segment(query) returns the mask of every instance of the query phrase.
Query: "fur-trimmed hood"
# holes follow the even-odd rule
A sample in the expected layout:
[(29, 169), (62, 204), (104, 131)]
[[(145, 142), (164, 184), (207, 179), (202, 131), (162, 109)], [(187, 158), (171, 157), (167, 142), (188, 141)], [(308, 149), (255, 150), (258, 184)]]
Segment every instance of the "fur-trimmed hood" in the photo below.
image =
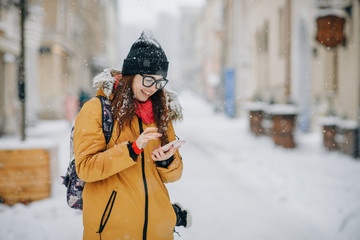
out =
[(105, 70), (97, 75), (93, 78), (93, 87), (96, 87), (98, 91), (99, 90), (101, 89), (108, 99), (111, 95), (112, 94), (114, 85), (116, 80), (115, 77), (113, 77), (111, 73), (111, 72), (116, 69), (105, 69)]
[[(97, 88), (97, 90), (102, 90), (106, 97), (109, 98), (111, 97), (116, 79), (112, 76), (111, 72), (115, 70), (119, 72), (121, 72), (115, 69), (105, 69), (105, 70), (93, 78), (93, 86)], [(174, 121), (183, 119), (182, 107), (179, 102), (177, 93), (174, 91), (166, 88), (164, 91), (166, 95), (166, 99), (168, 108), (170, 113), (170, 120)]]

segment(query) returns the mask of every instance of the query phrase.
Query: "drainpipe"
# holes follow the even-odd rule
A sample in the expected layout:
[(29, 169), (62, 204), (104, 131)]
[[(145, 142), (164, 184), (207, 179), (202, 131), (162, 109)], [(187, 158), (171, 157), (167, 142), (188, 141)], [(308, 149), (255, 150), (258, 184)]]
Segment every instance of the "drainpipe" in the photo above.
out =
[[(360, 156), (360, 84), (358, 86), (358, 122), (357, 135), (355, 152), (355, 156), (359, 158)], [(360, 0), (358, 0), (358, 2), (356, 5), (355, 1), (354, 3), (355, 7), (357, 4), (358, 7), (358, 17), (357, 15), (358, 22), (357, 20), (358, 28), (358, 39), (357, 39), (359, 44), (358, 45), (358, 57), (357, 62), (358, 60), (358, 65), (360, 65), (360, 26), (359, 22), (360, 18)], [(360, 83), (360, 72), (360, 68), (358, 68), (358, 83)], [(355, 19), (355, 16), (354, 17)]]
[(229, 26), (227, 25), (228, 7), (228, 1), (226, 0), (225, 1), (221, 1), (222, 3), (222, 33), (223, 39), (222, 37), (221, 56), (221, 72), (220, 70), (221, 78), (221, 82), (219, 90), (219, 97), (220, 101), (219, 108), (220, 106), (220, 111), (225, 111), (225, 104), (224, 104), (226, 96), (225, 95), (225, 79), (224, 75), (226, 64), (226, 53), (228, 46), (228, 30)]
[(286, 22), (286, 37), (287, 35), (286, 42), (286, 46), (285, 44), (286, 50), (285, 55), (286, 59), (285, 74), (285, 95), (287, 103), (290, 99), (291, 89), (291, 34), (291, 16), (292, 18), (291, 9), (291, 0), (286, 0), (285, 6)]

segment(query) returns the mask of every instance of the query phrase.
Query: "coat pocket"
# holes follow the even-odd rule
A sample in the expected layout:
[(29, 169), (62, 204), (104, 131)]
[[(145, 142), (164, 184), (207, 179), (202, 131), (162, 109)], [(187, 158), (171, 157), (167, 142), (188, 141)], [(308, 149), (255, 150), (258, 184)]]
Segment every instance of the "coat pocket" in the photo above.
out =
[(114, 190), (111, 194), (104, 211), (102, 216), (98, 232), (101, 236), (101, 234), (103, 231), (111, 214), (112, 209), (116, 198), (117, 192), (115, 191)]

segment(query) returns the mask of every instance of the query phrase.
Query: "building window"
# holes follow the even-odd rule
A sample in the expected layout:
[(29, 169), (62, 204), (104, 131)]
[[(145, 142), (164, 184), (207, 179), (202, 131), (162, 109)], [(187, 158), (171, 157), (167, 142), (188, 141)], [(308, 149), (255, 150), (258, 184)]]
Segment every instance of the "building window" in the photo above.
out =
[(264, 25), (263, 32), (263, 47), (265, 52), (267, 53), (269, 49), (269, 21), (266, 21)]
[(256, 32), (256, 36), (257, 48), (259, 54), (264, 53), (264, 54), (268, 52), (269, 48), (269, 23), (267, 20), (262, 27)]

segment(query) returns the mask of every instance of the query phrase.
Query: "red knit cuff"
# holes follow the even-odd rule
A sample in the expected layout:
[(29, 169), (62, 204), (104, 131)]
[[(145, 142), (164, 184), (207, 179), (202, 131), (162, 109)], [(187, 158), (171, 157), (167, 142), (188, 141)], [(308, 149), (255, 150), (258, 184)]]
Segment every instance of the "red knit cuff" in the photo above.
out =
[(134, 141), (132, 145), (132, 147), (134, 151), (137, 155), (141, 153), (143, 150), (144, 149), (139, 149), (136, 143), (136, 141)]

